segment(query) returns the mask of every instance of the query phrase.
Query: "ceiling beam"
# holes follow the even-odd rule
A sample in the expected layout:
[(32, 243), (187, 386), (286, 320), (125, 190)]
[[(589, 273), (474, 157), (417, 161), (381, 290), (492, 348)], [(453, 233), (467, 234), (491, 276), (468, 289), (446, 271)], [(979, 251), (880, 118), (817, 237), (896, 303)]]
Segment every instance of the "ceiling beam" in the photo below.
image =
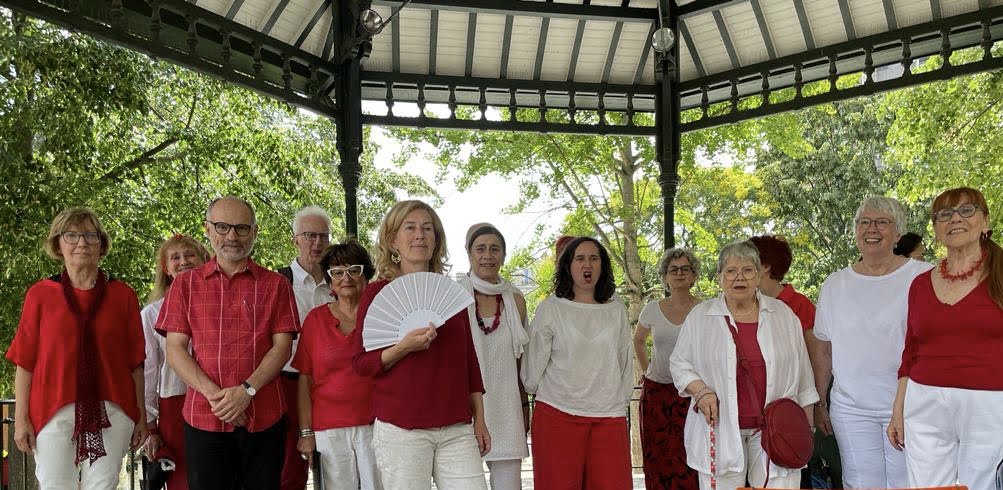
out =
[[(506, 15), (536, 16), (541, 17), (626, 22), (649, 22), (657, 19), (657, 9), (649, 8), (606, 6), (515, 0), (412, 0), (405, 8), (419, 8)], [(403, 2), (399, 0), (373, 0), (372, 5), (399, 7)]]
[(713, 14), (719, 32), (731, 63), (732, 69), (735, 69), (741, 66), (741, 63), (731, 37), (726, 23), (720, 11), (714, 11)]
[(777, 53), (769, 29), (766, 19), (759, 0), (750, 0), (751, 6), (757, 21), (758, 26), (770, 59), (777, 58)]
[(806, 9), (802, 0), (792, 0), (798, 18), (800, 29), (804, 39), (807, 50), (812, 50), (816, 48), (813, 32), (811, 28)]

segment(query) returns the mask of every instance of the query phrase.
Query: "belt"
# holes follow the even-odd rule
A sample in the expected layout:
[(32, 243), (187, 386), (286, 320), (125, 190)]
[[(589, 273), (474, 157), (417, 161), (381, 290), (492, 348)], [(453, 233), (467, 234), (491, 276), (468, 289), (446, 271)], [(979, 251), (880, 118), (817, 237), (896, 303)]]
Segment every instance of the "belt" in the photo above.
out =
[(293, 381), (298, 380), (300, 374), (298, 372), (282, 371), (281, 370), (280, 375), (286, 379), (295, 380)]

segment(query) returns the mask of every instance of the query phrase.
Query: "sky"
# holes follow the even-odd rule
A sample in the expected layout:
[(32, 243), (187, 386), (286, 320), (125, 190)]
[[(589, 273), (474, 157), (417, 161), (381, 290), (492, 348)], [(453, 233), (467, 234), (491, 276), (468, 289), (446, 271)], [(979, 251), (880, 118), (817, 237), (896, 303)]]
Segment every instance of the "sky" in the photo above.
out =
[[(452, 176), (447, 178), (440, 184), (435, 184), (437, 169), (434, 163), (418, 155), (409, 162), (406, 171), (419, 176), (434, 187), (442, 199), (442, 205), (436, 209), (445, 229), (451, 273), (461, 273), (469, 270), (469, 263), (465, 248), (465, 235), (471, 225), (482, 222), (489, 222), (499, 229), (505, 237), (509, 253), (529, 244), (534, 238), (534, 230), (538, 224), (544, 224), (549, 232), (557, 230), (567, 212), (539, 212), (545, 205), (530, 206), (531, 210), (518, 214), (504, 214), (502, 210), (518, 201), (520, 190), (518, 184), (495, 175), (486, 176), (476, 184), (461, 192), (454, 185)], [(392, 163), (401, 150), (401, 145), (393, 138), (389, 136), (380, 128), (374, 126), (370, 136), (380, 149), (375, 158), (375, 167), (404, 171)]]

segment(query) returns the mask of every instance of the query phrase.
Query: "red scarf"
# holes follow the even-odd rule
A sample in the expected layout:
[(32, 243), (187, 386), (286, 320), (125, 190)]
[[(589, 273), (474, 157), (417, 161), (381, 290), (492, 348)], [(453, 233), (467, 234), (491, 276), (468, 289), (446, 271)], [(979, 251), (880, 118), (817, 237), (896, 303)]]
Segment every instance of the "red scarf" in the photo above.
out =
[(103, 442), (102, 429), (111, 427), (104, 404), (99, 395), (98, 378), (98, 355), (96, 341), (93, 330), (93, 321), (100, 307), (106, 292), (107, 278), (104, 272), (99, 270), (95, 284), (93, 301), (85, 313), (81, 308), (74, 293), (72, 284), (65, 267), (60, 276), (60, 281), (66, 302), (77, 323), (78, 331), (78, 356), (76, 373), (77, 389), (74, 427), (72, 439), (76, 444), (75, 465), (86, 459), (92, 464), (99, 458), (107, 454)]

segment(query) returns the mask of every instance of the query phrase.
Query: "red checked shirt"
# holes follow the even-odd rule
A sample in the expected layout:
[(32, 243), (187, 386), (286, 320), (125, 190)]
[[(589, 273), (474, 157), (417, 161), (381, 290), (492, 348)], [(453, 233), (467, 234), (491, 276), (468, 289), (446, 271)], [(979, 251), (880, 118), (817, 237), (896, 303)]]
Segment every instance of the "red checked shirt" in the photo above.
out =
[[(163, 334), (170, 332), (182, 333), (190, 337), (193, 358), (204, 373), (221, 388), (238, 386), (253, 373), (273, 345), (272, 335), (280, 333), (296, 333), (298, 329), (298, 315), (291, 287), (284, 277), (259, 266), (249, 259), (246, 268), (230, 277), (218, 269), (217, 262), (215, 257), (205, 264), (177, 277), (168, 292), (157, 322), (157, 331)], [(258, 433), (276, 424), (287, 410), (279, 385), (275, 379), (258, 388), (246, 411), (248, 431)], [(184, 420), (194, 428), (214, 432), (231, 432), (235, 427), (222, 421), (214, 415), (206, 397), (189, 386), (183, 410)]]

